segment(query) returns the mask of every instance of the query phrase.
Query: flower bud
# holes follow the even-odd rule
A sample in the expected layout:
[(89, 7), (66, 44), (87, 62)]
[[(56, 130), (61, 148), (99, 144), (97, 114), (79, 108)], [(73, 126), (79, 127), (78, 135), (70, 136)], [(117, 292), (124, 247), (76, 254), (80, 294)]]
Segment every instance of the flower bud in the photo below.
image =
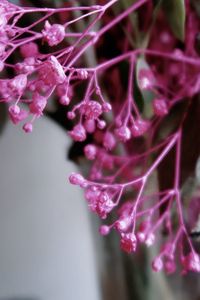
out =
[(106, 127), (106, 122), (103, 120), (99, 120), (97, 123), (97, 127), (102, 130), (103, 129)]
[(50, 46), (55, 46), (62, 42), (65, 37), (65, 27), (63, 25), (59, 24), (55, 24), (51, 25), (48, 20), (47, 22), (46, 20), (44, 30), (42, 30), (42, 32), (44, 39), (49, 45)]
[(149, 122), (141, 119), (137, 119), (134, 123), (131, 128), (131, 132), (133, 136), (134, 137), (138, 137), (143, 135), (144, 134), (145, 134), (149, 127)]
[(168, 114), (168, 110), (169, 112), (168, 107), (166, 101), (163, 99), (154, 99), (153, 102), (153, 109), (156, 116), (158, 116), (162, 117)]
[(96, 158), (97, 150), (96, 146), (92, 145), (93, 144), (89, 144), (84, 147), (84, 151), (86, 158), (90, 160), (94, 160)]
[(79, 185), (79, 186), (84, 188), (85, 186), (86, 188), (87, 183), (83, 176), (81, 174), (77, 173), (73, 173), (69, 176), (69, 180), (71, 184), (75, 185)]
[(9, 85), (13, 91), (19, 93), (17, 94), (21, 94), (24, 90), (26, 88), (27, 82), (27, 77), (25, 74), (21, 74), (16, 76), (10, 81)]
[(189, 254), (182, 259), (182, 263), (185, 270), (187, 271), (200, 272), (200, 258), (198, 254), (193, 252), (190, 252)]
[(64, 95), (59, 98), (59, 103), (66, 106), (69, 105), (70, 101), (70, 98), (66, 95)]
[(110, 227), (106, 225), (102, 225), (99, 229), (100, 234), (104, 236), (109, 234), (110, 232)]
[(81, 142), (85, 140), (86, 138), (86, 133), (85, 128), (80, 124), (78, 124), (74, 126), (73, 130), (69, 132), (70, 136), (75, 140), (73, 141)]
[(112, 110), (112, 107), (110, 103), (105, 102), (104, 104), (103, 102), (102, 108), (104, 112), (108, 112)]
[(162, 270), (163, 268), (163, 262), (160, 256), (156, 257), (152, 262), (152, 268), (154, 272), (158, 272)]
[(122, 233), (121, 235), (121, 239), (120, 243), (121, 249), (128, 253), (134, 252), (136, 251), (137, 241), (136, 237), (134, 233)]
[(123, 142), (124, 142), (128, 141), (131, 137), (131, 133), (130, 129), (126, 126), (123, 126), (115, 130), (115, 133), (119, 140)]
[(116, 140), (113, 134), (112, 133), (107, 131), (104, 136), (103, 141), (103, 146), (108, 150), (112, 150), (116, 145)]
[(90, 133), (90, 134), (95, 132), (96, 126), (95, 120), (85, 120), (84, 125), (85, 128), (88, 133)]
[(27, 133), (31, 133), (33, 131), (33, 127), (32, 123), (25, 123), (23, 126), (23, 130)]
[(67, 118), (71, 120), (73, 120), (76, 116), (74, 112), (70, 111), (67, 113)]

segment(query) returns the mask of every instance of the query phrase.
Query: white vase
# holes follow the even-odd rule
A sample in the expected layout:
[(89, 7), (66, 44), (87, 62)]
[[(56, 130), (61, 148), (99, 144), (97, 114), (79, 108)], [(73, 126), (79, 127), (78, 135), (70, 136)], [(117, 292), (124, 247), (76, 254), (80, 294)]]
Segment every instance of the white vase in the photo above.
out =
[(88, 217), (88, 212), (80, 190), (76, 187), (70, 185), (67, 179), (70, 172), (75, 171), (75, 166), (65, 159), (70, 142), (65, 131), (44, 116), (42, 119), (37, 121), (32, 134), (26, 134), (20, 129), (8, 122), (0, 139), (0, 244), (0, 299), (22, 299), (53, 300), (77, 300), (81, 299), (94, 300), (100, 299), (93, 241), (92, 237), (91, 224)]

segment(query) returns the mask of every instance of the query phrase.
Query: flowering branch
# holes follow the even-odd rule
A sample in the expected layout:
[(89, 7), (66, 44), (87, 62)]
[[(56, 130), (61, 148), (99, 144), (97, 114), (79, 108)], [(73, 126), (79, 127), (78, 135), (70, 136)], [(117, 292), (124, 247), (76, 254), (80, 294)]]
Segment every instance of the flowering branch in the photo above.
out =
[[(119, 233), (121, 248), (128, 253), (135, 252), (141, 242), (149, 247), (159, 240), (163, 243), (159, 253), (151, 264), (154, 271), (164, 270), (169, 274), (176, 271), (175, 253), (179, 254), (180, 261), (183, 267), (183, 273), (190, 271), (200, 272), (200, 258), (190, 236), (190, 229), (184, 211), (184, 205), (182, 195), (182, 162), (184, 126), (187, 121), (190, 106), (195, 100), (200, 90), (200, 58), (195, 43), (200, 22), (197, 14), (188, 1), (183, 4), (181, 20), (185, 23), (180, 24), (173, 20), (168, 24), (169, 17), (166, 6), (162, 5), (162, 11), (150, 0), (139, 0), (123, 10), (120, 1), (115, 0), (105, 1), (97, 1), (97, 5), (87, 6), (74, 6), (68, 3), (67, 7), (47, 8), (19, 7), (3, 0), (0, 5), (0, 69), (2, 76), (0, 80), (0, 102), (8, 103), (10, 120), (15, 124), (22, 123), (23, 130), (28, 133), (32, 131), (35, 120), (42, 116), (48, 104), (54, 97), (58, 99), (59, 104), (65, 107), (67, 112), (66, 122), (72, 121), (73, 127), (68, 134), (75, 142), (84, 143), (84, 157), (92, 163), (87, 179), (80, 174), (70, 174), (70, 182), (83, 188), (89, 208), (104, 221), (112, 211), (116, 218), (112, 224), (100, 226), (100, 233), (105, 236), (113, 229)], [(159, 169), (171, 154), (174, 168), (170, 169), (172, 181), (168, 188), (154, 187), (154, 193), (148, 192), (148, 183), (153, 175), (159, 177)], [(97, 64), (89, 68), (84, 61), (84, 55), (91, 46), (96, 52)], [(28, 14), (35, 19), (23, 28), (22, 24)], [(114, 51), (117, 55), (108, 55), (107, 44)], [(165, 240), (159, 234), (163, 229), (167, 232)], [(176, 6), (174, 6), (171, 18), (176, 14)], [(80, 32), (80, 23), (85, 26)], [(117, 7), (117, 16), (113, 11)], [(132, 18), (133, 12), (137, 18)]]

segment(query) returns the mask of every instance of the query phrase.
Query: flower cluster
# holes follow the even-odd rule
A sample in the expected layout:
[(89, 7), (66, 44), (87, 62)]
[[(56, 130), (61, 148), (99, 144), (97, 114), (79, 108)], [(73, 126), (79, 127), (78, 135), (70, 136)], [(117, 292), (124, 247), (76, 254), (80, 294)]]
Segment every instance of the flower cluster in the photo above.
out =
[[(198, 104), (197, 96), (200, 91), (200, 49), (197, 39), (200, 22), (198, 14), (194, 7), (186, 0), (181, 10), (183, 23), (173, 27), (174, 22), (168, 23), (169, 15), (168, 8), (150, 0), (137, 0), (128, 7), (117, 0), (97, 1), (97, 5), (89, 6), (68, 6), (57, 8), (44, 8), (20, 7), (3, 0), (0, 5), (0, 69), (2, 76), (0, 80), (0, 100), (7, 103), (10, 119), (15, 124), (21, 123), (25, 132), (32, 132), (34, 120), (42, 116), (50, 101), (56, 98), (61, 106), (66, 106), (66, 121), (73, 124), (68, 133), (73, 140), (84, 145), (83, 154), (91, 166), (88, 177), (73, 173), (69, 179), (72, 184), (80, 186), (84, 191), (86, 200), (91, 211), (104, 220), (112, 213), (116, 220), (111, 224), (100, 226), (100, 233), (107, 236), (113, 228), (119, 235), (121, 249), (129, 253), (136, 252), (141, 243), (149, 247), (160, 242), (160, 251), (152, 263), (152, 270), (157, 271), (164, 270), (168, 273), (175, 273), (178, 256), (183, 269), (183, 274), (189, 271), (200, 272), (200, 257), (190, 234), (199, 218), (200, 206), (198, 206), (196, 217), (191, 226), (189, 219), (190, 207), (185, 213), (183, 199), (183, 187), (186, 180), (182, 175), (185, 133), (191, 116), (192, 107)], [(25, 27), (21, 26), (23, 18), (36, 13), (40, 16)], [(199, 196), (193, 193), (190, 196), (191, 201)], [(138, 18), (132, 18), (133, 11)], [(20, 59), (16, 61), (15, 52)], [(112, 10), (118, 4), (118, 10)], [(170, 12), (170, 18), (176, 14)]]
[[(25, 8), (14, 5), (5, 0), (0, 5), (0, 70), (4, 74), (4, 78), (0, 80), (0, 92), (1, 102), (5, 102), (9, 104), (9, 113), (11, 121), (15, 124), (23, 122), (23, 128), (25, 132), (31, 132), (33, 129), (33, 122), (42, 115), (52, 95), (56, 94), (59, 99), (59, 103), (65, 106), (69, 106), (73, 92), (73, 84), (70, 83), (76, 80), (85, 81), (89, 75), (86, 69), (72, 67), (72, 57), (75, 63), (79, 57), (79, 53), (75, 55), (76, 50), (83, 40), (87, 40), (86, 44), (88, 48), (94, 41), (94, 32), (90, 30), (91, 25), (95, 24), (110, 5), (117, 1), (116, 0), (103, 6), (98, 5), (90, 7), (71, 7), (54, 9), (38, 8)], [(69, 119), (75, 118), (75, 110), (80, 111), (80, 114), (85, 116), (89, 120), (91, 119), (97, 122), (99, 127), (105, 127), (104, 121), (99, 119), (100, 115), (106, 110), (110, 108), (109, 104), (104, 107), (96, 101), (88, 101), (88, 99), (84, 99), (81, 104), (68, 114)], [(81, 10), (85, 13), (81, 16), (68, 21), (63, 24), (55, 23), (51, 25), (48, 19), (50, 15), (60, 15), (76, 12)], [(72, 33), (70, 26), (89, 16), (96, 15), (95, 20), (86, 29), (84, 33)], [(34, 15), (35, 12), (41, 14), (40, 18), (24, 28), (19, 25), (27, 15)], [(84, 130), (81, 126), (76, 127), (83, 131), (78, 135), (75, 127), (71, 134), (74, 138), (80, 141), (84, 140)], [(11, 58), (15, 53), (19, 53), (20, 59), (13, 64), (9, 62)], [(46, 44), (50, 47), (47, 54), (41, 53), (40, 48)], [(12, 78), (6, 78), (6, 73), (8, 69)], [(73, 38), (73, 46), (68, 42), (69, 38)], [(62, 44), (62, 48), (59, 50), (54, 47)], [(44, 28), (40, 31), (37, 28), (38, 24)]]

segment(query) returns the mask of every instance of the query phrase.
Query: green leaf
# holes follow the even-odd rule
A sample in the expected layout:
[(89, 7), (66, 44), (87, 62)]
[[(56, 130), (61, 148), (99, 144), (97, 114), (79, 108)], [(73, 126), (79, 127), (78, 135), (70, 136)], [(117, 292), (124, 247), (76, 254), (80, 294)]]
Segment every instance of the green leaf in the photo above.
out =
[(183, 0), (164, 0), (163, 3), (163, 9), (164, 11), (172, 31), (176, 37), (177, 38), (182, 41), (184, 41), (185, 37), (185, 22), (186, 16), (185, 1)]

